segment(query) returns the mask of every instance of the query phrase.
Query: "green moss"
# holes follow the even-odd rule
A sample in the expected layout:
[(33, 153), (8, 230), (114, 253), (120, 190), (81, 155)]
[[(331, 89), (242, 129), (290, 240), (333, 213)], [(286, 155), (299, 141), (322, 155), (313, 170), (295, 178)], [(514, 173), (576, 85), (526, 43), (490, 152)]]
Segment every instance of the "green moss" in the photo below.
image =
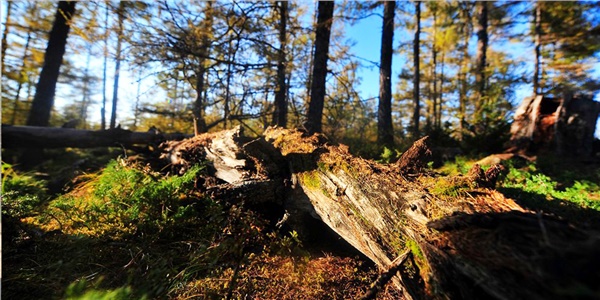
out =
[(467, 190), (471, 188), (465, 182), (461, 182), (457, 180), (452, 180), (452, 178), (439, 178), (435, 183), (434, 187), (431, 189), (431, 193), (437, 196), (441, 196), (458, 197), (463, 196)]
[(318, 190), (322, 192), (326, 197), (331, 197), (330, 193), (327, 190), (321, 183), (321, 179), (319, 175), (318, 170), (314, 171), (301, 173), (300, 177), (299, 178), (302, 185), (307, 188), (311, 190)]

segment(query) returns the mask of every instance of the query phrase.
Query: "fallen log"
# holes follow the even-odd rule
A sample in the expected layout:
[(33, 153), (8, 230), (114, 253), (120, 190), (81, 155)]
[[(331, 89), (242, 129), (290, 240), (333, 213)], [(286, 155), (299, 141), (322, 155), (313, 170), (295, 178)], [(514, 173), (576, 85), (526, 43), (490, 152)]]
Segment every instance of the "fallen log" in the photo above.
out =
[(192, 135), (177, 134), (167, 134), (152, 132), (135, 132), (118, 128), (114, 129), (95, 131), (64, 128), (25, 126), (18, 126), (2, 125), (2, 148), (62, 148), (67, 147), (82, 148), (105, 147), (129, 147), (135, 145), (144, 145), (153, 144), (158, 145), (162, 142), (168, 140), (179, 140), (190, 137)]
[[(399, 271), (392, 281), (407, 299), (579, 299), (599, 294), (600, 238), (598, 234), (585, 231), (554, 217), (528, 211), (492, 188), (501, 167), (485, 171), (476, 168), (464, 178), (441, 178), (434, 174), (419, 173), (423, 162), (401, 160), (396, 164), (385, 165), (352, 156), (345, 145), (333, 145), (322, 135), (307, 136), (303, 131), (268, 128), (262, 137), (254, 139), (243, 137), (239, 128), (212, 134), (206, 134), (178, 142), (167, 142), (161, 146), (174, 171), (182, 171), (194, 164), (205, 164), (213, 180), (204, 180), (207, 193), (220, 197), (229, 197), (228, 201), (281, 205), (285, 208), (289, 224), (300, 226), (306, 215), (319, 219), (346, 241), (378, 265), (383, 270)], [(462, 186), (461, 191), (448, 195), (432, 192), (441, 180)], [(429, 150), (425, 139), (407, 152), (414, 159), (424, 158)], [(402, 260), (403, 265), (399, 267), (396, 259), (409, 250), (411, 260)]]

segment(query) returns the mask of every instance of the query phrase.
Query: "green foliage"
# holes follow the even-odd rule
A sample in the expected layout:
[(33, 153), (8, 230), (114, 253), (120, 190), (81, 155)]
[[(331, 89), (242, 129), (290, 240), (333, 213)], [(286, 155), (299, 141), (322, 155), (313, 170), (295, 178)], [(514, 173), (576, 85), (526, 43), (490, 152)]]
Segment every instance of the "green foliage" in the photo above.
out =
[(146, 297), (133, 297), (132, 291), (131, 287), (123, 287), (108, 290), (98, 289), (93, 286), (99, 286), (103, 278), (99, 278), (93, 285), (85, 280), (81, 280), (74, 282), (67, 287), (64, 298), (68, 300), (117, 300), (140, 299), (146, 299)]
[(11, 165), (3, 162), (2, 165), (2, 215), (10, 217), (19, 218), (30, 216), (36, 207), (47, 198), (46, 190), (44, 181), (37, 179), (30, 175), (17, 173)]
[(383, 151), (380, 156), (380, 160), (379, 161), (383, 163), (391, 163), (399, 159), (402, 153), (398, 150), (397, 149), (393, 149), (393, 150), (386, 147), (384, 147)]
[(595, 210), (600, 211), (600, 186), (596, 183), (586, 180), (576, 180), (569, 186), (563, 186), (549, 176), (539, 171), (535, 164), (524, 168), (519, 169), (515, 168), (511, 168), (501, 187), (519, 189), (527, 193), (533, 193), (545, 197), (548, 201), (557, 200), (567, 201), (573, 203), (583, 208), (589, 208)]
[(161, 233), (166, 226), (179, 224), (193, 213), (194, 205), (186, 203), (190, 196), (190, 192), (197, 174), (201, 171), (201, 167), (195, 167), (189, 170), (182, 176), (173, 176), (161, 177), (157, 174), (124, 165), (117, 161), (112, 161), (103, 172), (92, 181), (79, 187), (76, 192), (62, 196), (51, 202), (50, 209), (55, 210), (77, 230), (81, 228), (94, 228), (94, 234), (119, 233), (126, 233), (133, 234), (139, 230), (149, 232)]

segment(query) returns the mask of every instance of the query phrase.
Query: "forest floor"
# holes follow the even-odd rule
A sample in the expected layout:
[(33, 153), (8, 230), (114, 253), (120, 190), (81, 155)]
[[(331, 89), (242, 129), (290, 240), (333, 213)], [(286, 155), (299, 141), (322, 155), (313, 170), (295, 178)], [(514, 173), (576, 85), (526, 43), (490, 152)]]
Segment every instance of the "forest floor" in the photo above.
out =
[[(306, 239), (290, 228), (274, 226), (278, 220), (259, 210), (223, 199), (212, 199), (198, 190), (197, 177), (205, 171), (201, 165), (180, 176), (172, 175), (163, 170), (155, 170), (131, 157), (113, 159), (118, 153), (106, 151), (84, 151), (68, 149), (49, 153), (53, 158), (35, 171), (21, 172), (4, 162), (2, 166), (2, 248), (3, 262), (2, 295), (8, 299), (152, 299), (157, 298), (180, 299), (299, 299), (354, 299), (365, 293), (378, 275), (377, 267), (317, 222), (314, 231), (321, 234)], [(566, 160), (549, 157), (539, 157), (536, 162), (513, 160), (505, 162), (508, 172), (500, 180), (497, 190), (526, 208), (551, 214), (590, 230), (600, 231), (600, 165)], [(443, 175), (466, 174), (479, 157), (458, 157), (431, 171), (440, 175), (439, 180), (422, 183), (432, 185), (432, 193), (451, 198), (464, 191), (445, 180)], [(398, 299), (398, 291), (390, 287), (378, 295), (378, 299)], [(10, 157), (10, 153), (3, 153), (3, 157)]]

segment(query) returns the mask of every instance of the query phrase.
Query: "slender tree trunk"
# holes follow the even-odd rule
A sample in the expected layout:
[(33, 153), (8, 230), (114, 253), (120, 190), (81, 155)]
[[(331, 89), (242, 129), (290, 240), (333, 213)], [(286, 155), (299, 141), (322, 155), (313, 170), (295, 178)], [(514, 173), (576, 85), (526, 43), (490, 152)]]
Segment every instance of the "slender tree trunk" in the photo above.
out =
[[(134, 112), (133, 129), (131, 130), (137, 130), (140, 112), (140, 102), (141, 88), (142, 74), (141, 67), (138, 72), (138, 79), (136, 93), (136, 98)], [(176, 79), (175, 91), (176, 95), (174, 102), (176, 100), (177, 94), (178, 85), (177, 84), (178, 80)], [(174, 119), (174, 115), (170, 118), (172, 118), (172, 123), (174, 122), (173, 117)]]
[(459, 124), (458, 139), (461, 140), (466, 126), (466, 114), (468, 83), (468, 78), (467, 74), (469, 69), (469, 43), (471, 32), (469, 25), (471, 21), (470, 6), (468, 2), (460, 2), (459, 4), (461, 13), (462, 23), (462, 32), (464, 40), (464, 44), (462, 45), (460, 63), (460, 70), (458, 75), (459, 93), (459, 113), (458, 111)]
[(485, 91), (486, 87), (486, 65), (488, 42), (488, 1), (481, 1), (477, 3), (478, 7), (477, 18), (477, 34), (478, 40), (477, 44), (476, 65), (476, 90), (477, 94), (476, 101), (476, 117), (480, 118), (483, 117), (483, 110), (486, 105), (487, 99)]
[(392, 101), (391, 84), (391, 75), (393, 47), (394, 22), (396, 1), (386, 1), (384, 4), (384, 11), (382, 31), (382, 38), (380, 64), (380, 76), (378, 115), (378, 144), (388, 147), (392, 147), (394, 143), (391, 106)]
[(7, 13), (5, 21), (5, 26), (2, 37), (1, 44), (2, 42), (1, 59), (1, 74), (6, 74), (5, 71), (5, 58), (7, 46), (7, 37), (9, 33), (10, 23), (11, 22), (12, 6), (13, 2), (11, 1), (7, 1)]
[(194, 119), (194, 129), (195, 135), (206, 132), (207, 130), (204, 114), (205, 104), (205, 92), (206, 58), (209, 50), (210, 42), (209, 37), (212, 30), (213, 22), (212, 1), (207, 1), (205, 11), (205, 19), (204, 23), (205, 27), (205, 34), (201, 40), (202, 45), (201, 46), (198, 67), (196, 71), (196, 98), (194, 102), (194, 107), (193, 111)]
[(533, 84), (533, 94), (536, 95), (541, 93), (540, 87), (541, 71), (541, 33), (542, 35), (541, 28), (541, 5), (539, 1), (536, 1), (535, 4), (534, 20), (535, 26), (535, 60)]
[(286, 95), (287, 95), (286, 74), (287, 73), (286, 66), (287, 65), (286, 58), (287, 35), (288, 1), (277, 1), (280, 16), (279, 31), (279, 42), (280, 48), (278, 52), (277, 83), (275, 94), (275, 111), (274, 109), (272, 124), (283, 127), (287, 127), (287, 121), (288, 105)]
[(311, 86), (311, 97), (309, 105), (307, 122), (304, 124), (309, 133), (322, 132), (322, 119), (326, 87), (327, 65), (331, 30), (333, 19), (334, 5), (334, 1), (318, 1), (318, 13), (316, 30), (315, 47), (313, 71), (313, 80)]
[(44, 58), (44, 64), (41, 71), (35, 94), (27, 121), (27, 125), (34, 126), (48, 126), (54, 101), (56, 86), (66, 46), (67, 39), (70, 28), (70, 23), (75, 11), (75, 1), (59, 1), (58, 7), (50, 34), (48, 43)]
[(26, 42), (24, 47), (24, 51), (22, 59), (22, 63), (21, 68), (19, 74), (19, 78), (15, 97), (13, 105), (13, 109), (11, 119), (11, 123), (9, 124), (16, 125), (16, 118), (17, 114), (20, 109), (20, 95), (22, 87), (24, 83), (23, 81), (26, 70), (25, 71), (27, 58), (29, 51), (29, 47), (31, 39), (31, 30), (28, 30)]
[(80, 122), (82, 129), (87, 129), (87, 115), (88, 107), (90, 100), (90, 94), (89, 81), (91, 80), (90, 71), (90, 62), (92, 54), (92, 50), (90, 46), (86, 59), (86, 66), (84, 72), (82, 94), (82, 100), (80, 110)]
[(232, 71), (231, 70), (232, 66), (232, 62), (235, 61), (235, 55), (236, 51), (233, 50), (233, 39), (229, 41), (228, 58), (229, 64), (228, 62), (227, 68), (226, 91), (224, 105), (224, 115), (223, 117), (224, 129), (227, 129), (228, 125), (228, 120), (230, 116), (230, 101), (231, 95), (230, 91)]
[(104, 52), (103, 75), (103, 94), (101, 110), (101, 129), (104, 130), (106, 129), (106, 107), (107, 97), (106, 93), (107, 87), (107, 73), (108, 55), (108, 51), (109, 27), (109, 18), (108, 20), (109, 14), (108, 3), (106, 3), (107, 7), (105, 13), (105, 22), (106, 30), (105, 28), (104, 47)]
[(420, 46), (420, 23), (421, 5), (421, 1), (415, 1), (415, 8), (416, 12), (415, 17), (416, 26), (413, 44), (414, 71), (413, 98), (414, 103), (413, 122), (413, 140), (417, 140), (420, 134), (419, 128), (420, 110), (420, 88), (419, 90), (420, 82), (420, 56), (419, 52)]
[(120, 73), (120, 64), (122, 59), (121, 55), (122, 55), (123, 26), (125, 15), (125, 1), (119, 1), (119, 7), (117, 12), (118, 16), (117, 46), (116, 53), (116, 60), (114, 80), (113, 89), (113, 96), (111, 112), (110, 125), (110, 129), (114, 129), (116, 126), (116, 121), (118, 98), (119, 83)]
[(440, 63), (441, 68), (440, 79), (440, 86), (438, 100), (438, 115), (437, 120), (438, 122), (437, 127), (438, 129), (442, 128), (442, 121), (441, 123), (443, 104), (444, 80), (445, 80), (444, 75), (444, 68), (445, 54), (443, 51)]
[(433, 90), (433, 125), (434, 129), (439, 129), (438, 125), (438, 102), (437, 104), (438, 97), (437, 84), (438, 86), (437, 71), (437, 58), (438, 50), (436, 44), (437, 17), (437, 10), (433, 10), (433, 31), (432, 60), (433, 66), (432, 70)]

